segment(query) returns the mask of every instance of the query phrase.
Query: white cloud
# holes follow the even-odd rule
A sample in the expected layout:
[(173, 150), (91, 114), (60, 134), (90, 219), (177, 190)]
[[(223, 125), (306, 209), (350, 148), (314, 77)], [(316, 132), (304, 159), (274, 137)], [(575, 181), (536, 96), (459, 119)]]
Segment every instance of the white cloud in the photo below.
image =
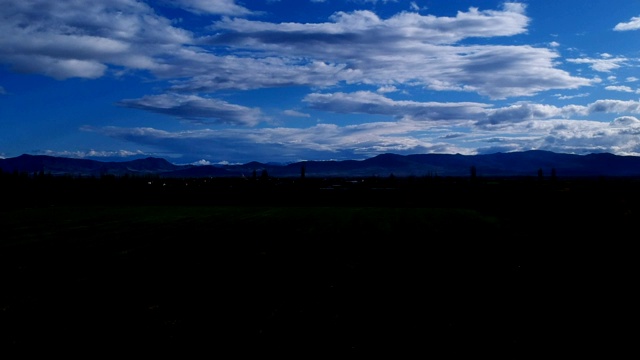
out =
[(170, 67), (166, 67), (160, 75), (169, 78), (182, 74), (186, 79), (172, 81), (171, 89), (177, 91), (186, 91), (209, 92), (227, 89), (245, 90), (268, 87), (280, 87), (302, 85), (325, 87), (335, 85), (340, 82), (356, 82), (362, 75), (361, 71), (350, 68), (345, 64), (331, 64), (315, 61), (303, 62), (297, 59), (292, 59), (272, 57), (264, 58), (246, 58), (234, 56), (216, 56), (208, 54), (193, 54), (193, 56)]
[(560, 100), (567, 100), (575, 98), (587, 97), (591, 94), (587, 93), (583, 93), (579, 94), (571, 95), (557, 94), (553, 95), (558, 98)]
[(370, 10), (361, 10), (350, 12), (337, 12), (330, 17), (331, 22), (311, 24), (299, 23), (272, 23), (234, 18), (225, 18), (214, 23), (213, 29), (220, 31), (225, 30), (233, 33), (220, 34), (212, 39), (216, 41), (249, 43), (258, 42), (276, 47), (278, 43), (289, 43), (297, 40), (297, 45), (311, 47), (318, 43), (340, 45), (346, 42), (353, 42), (357, 36), (358, 43), (381, 44), (381, 40), (390, 39), (436, 44), (452, 44), (466, 38), (509, 36), (524, 33), (530, 19), (523, 14), (524, 8), (513, 5), (502, 11), (489, 10), (483, 11), (471, 7), (468, 12), (460, 12), (454, 17), (438, 17), (431, 15), (424, 16), (413, 12), (402, 12), (384, 20)]
[(621, 23), (617, 24), (614, 28), (615, 31), (620, 31), (639, 30), (640, 28), (640, 17), (632, 17), (630, 21), (625, 23)]
[(507, 122), (512, 123), (538, 119), (545, 119), (553, 117), (563, 116), (563, 109), (549, 105), (523, 103), (503, 108), (488, 111), (487, 117), (478, 123), (480, 125), (493, 125)]
[[(23, 0), (21, 1), (3, 1), (0, 7), (0, 31), (3, 35), (0, 39), (0, 63), (10, 64), (16, 71), (38, 73), (61, 79), (73, 77), (96, 78), (104, 75), (109, 64), (136, 69), (155, 70), (184, 44), (191, 43), (191, 34), (187, 31), (173, 27), (169, 20), (157, 15), (152, 8), (141, 2), (130, 0), (122, 0), (110, 2), (98, 2), (86, 0), (71, 1)], [(156, 57), (164, 57), (162, 62)]]
[(610, 126), (615, 127), (636, 127), (640, 128), (640, 121), (638, 118), (631, 116), (622, 116), (624, 117), (619, 117), (615, 119), (611, 122)]
[(295, 110), (284, 110), (283, 113), (285, 115), (293, 117), (304, 117), (309, 118), (310, 116), (309, 114), (305, 113)]
[(616, 113), (640, 113), (640, 101), (627, 101), (619, 100), (607, 99), (605, 100), (599, 100), (593, 103), (588, 106), (589, 113), (599, 112)]
[(476, 119), (484, 115), (484, 108), (489, 107), (489, 104), (467, 102), (455, 103), (424, 102), (406, 101), (396, 101), (375, 93), (364, 91), (350, 93), (335, 93), (325, 94), (315, 93), (307, 95), (303, 100), (312, 108), (324, 111), (339, 113), (357, 113), (366, 114), (389, 115), (398, 118), (407, 118), (420, 121), (454, 121), (458, 120), (466, 122)]
[(605, 89), (610, 91), (629, 92), (634, 92), (634, 90), (627, 86), (606, 86)]
[(169, 94), (163, 94), (159, 95), (151, 95), (143, 97), (139, 99), (132, 99), (122, 100), (119, 104), (125, 107), (135, 108), (153, 112), (177, 117), (181, 119), (203, 123), (212, 123), (236, 125), (249, 126), (255, 126), (263, 120), (260, 110), (256, 109), (228, 103), (221, 100), (209, 98), (205, 98), (193, 95)]
[(203, 159), (202, 159), (195, 162), (191, 163), (193, 165), (200, 166), (211, 165), (211, 162), (207, 160)]
[(376, 92), (381, 93), (389, 93), (398, 91), (398, 89), (394, 86), (382, 86), (376, 90)]
[[(475, 128), (473, 132), (453, 130), (446, 126), (435, 126), (431, 123), (406, 119), (393, 122), (383, 122), (346, 126), (331, 124), (321, 124), (306, 128), (280, 128), (257, 129), (245, 128), (221, 130), (207, 129), (171, 132), (152, 128), (129, 128), (107, 127), (93, 130), (108, 136), (155, 148), (162, 152), (177, 153), (187, 151), (194, 156), (206, 159), (212, 154), (222, 158), (227, 157), (249, 161), (272, 161), (274, 151), (279, 153), (278, 161), (293, 161), (323, 159), (362, 159), (385, 152), (392, 152), (400, 154), (427, 153), (451, 153), (470, 154), (494, 152), (498, 149), (511, 151), (531, 149), (541, 149), (566, 153), (584, 154), (597, 151), (640, 156), (640, 121), (634, 116), (621, 116), (609, 122), (566, 119), (531, 119), (515, 122), (506, 122)], [(468, 144), (475, 144), (475, 151)]]
[(15, 63), (13, 69), (20, 72), (33, 73), (39, 73), (59, 80), (74, 77), (93, 79), (103, 76), (107, 68), (107, 66), (99, 62), (93, 61), (88, 61), (73, 59), (58, 59), (45, 56), (35, 56), (31, 57), (22, 55), (11, 55), (3, 58)]
[(624, 57), (613, 58), (609, 56), (604, 56), (609, 54), (604, 54), (603, 53), (603, 58), (599, 59), (585, 58), (581, 58), (567, 59), (568, 62), (580, 64), (588, 64), (593, 70), (601, 72), (609, 72), (615, 69), (619, 68), (626, 63), (628, 59)]
[(575, 88), (591, 84), (592, 80), (576, 77), (554, 67), (558, 54), (548, 49), (527, 46), (451, 45), (465, 38), (506, 36), (524, 33), (529, 20), (524, 14), (525, 5), (510, 3), (501, 11), (471, 9), (467, 12), (460, 12), (454, 17), (438, 17), (405, 12), (383, 20), (371, 11), (339, 12), (331, 17), (332, 22), (312, 24), (294, 23), (280, 24), (229, 18), (216, 22), (213, 27), (218, 33), (202, 41), (212, 45), (220, 45), (261, 52), (266, 56), (285, 56), (295, 59), (313, 59), (328, 66), (349, 69), (349, 73), (337, 72), (347, 83), (382, 84), (392, 83), (422, 85), (434, 90), (444, 90), (474, 92), (493, 98), (503, 98), (511, 96), (527, 96), (553, 88)]
[(253, 12), (246, 8), (237, 4), (235, 0), (170, 0), (172, 1), (166, 0), (167, 3), (183, 8), (188, 11), (198, 14), (210, 14), (236, 16), (244, 16), (253, 14)]
[[(324, 122), (307, 128), (278, 127), (274, 128), (260, 128), (244, 127), (171, 131), (143, 127), (133, 128), (109, 127), (87, 129), (116, 139), (125, 140), (143, 147), (151, 147), (161, 153), (177, 154), (187, 152), (198, 159), (211, 159), (211, 154), (216, 154), (217, 159), (256, 161), (274, 161), (273, 154), (278, 153), (277, 161), (297, 161), (305, 159), (362, 159), (385, 152), (404, 154), (419, 153), (455, 153), (468, 154), (529, 149), (541, 149), (567, 153), (584, 153), (592, 151), (606, 151), (618, 154), (640, 154), (640, 127), (636, 116), (640, 113), (640, 101), (598, 100), (586, 105), (568, 105), (560, 107), (544, 104), (522, 102), (499, 108), (484, 103), (462, 102), (426, 102), (394, 100), (373, 92), (360, 91), (351, 93), (311, 93), (304, 100), (311, 108), (328, 112), (388, 116), (395, 121), (375, 122), (344, 126)], [(172, 95), (166, 98), (158, 96), (135, 100), (129, 105), (176, 116), (183, 116), (191, 106), (185, 97)], [(622, 115), (609, 122), (573, 119), (594, 113)], [(209, 115), (207, 107), (196, 102), (197, 113)], [(207, 98), (204, 104), (215, 107), (216, 102), (210, 103)], [(290, 110), (289, 114), (296, 115), (298, 110)]]
[(273, 153), (278, 152), (280, 161), (289, 161), (339, 159), (364, 159), (382, 152), (392, 152), (402, 154), (450, 151), (464, 154), (469, 151), (454, 145), (411, 136), (410, 132), (420, 129), (417, 123), (409, 121), (383, 122), (340, 127), (332, 124), (319, 124), (305, 129), (289, 128), (243, 129), (220, 131), (207, 129), (173, 132), (149, 128), (128, 128), (108, 127), (93, 130), (114, 138), (154, 147), (162, 151), (173, 153), (188, 152), (205, 159), (211, 154), (224, 158), (225, 156), (246, 159), (246, 161), (273, 161)]
[(441, 103), (437, 102), (396, 101), (372, 92), (359, 91), (352, 93), (329, 93), (325, 94), (315, 93), (308, 95), (303, 101), (307, 102), (311, 108), (319, 110), (340, 113), (355, 113), (392, 116), (398, 119), (410, 119), (414, 121), (437, 122), (445, 122), (449, 125), (459, 124), (486, 126), (509, 123), (513, 124), (533, 120), (542, 120), (560, 117), (567, 118), (578, 115), (585, 116), (594, 113), (640, 113), (640, 101), (604, 100), (599, 100), (585, 106), (579, 105), (568, 105), (560, 107), (551, 105), (530, 103), (524, 102), (500, 108), (493, 108), (490, 104), (466, 102)]
[[(174, 26), (174, 22), (159, 15), (147, 4), (133, 0), (95, 3), (89, 0), (76, 0), (72, 2), (52, 2), (45, 0), (25, 0), (0, 7), (0, 63), (9, 64), (16, 71), (38, 73), (61, 79), (73, 77), (96, 78), (103, 76), (116, 66), (125, 70), (146, 70), (159, 78), (172, 81), (171, 91), (208, 92), (229, 89), (243, 90), (270, 87), (297, 86), (329, 87), (342, 83), (384, 86), (388, 84), (423, 86), (433, 90), (473, 92), (495, 99), (517, 96), (528, 96), (550, 89), (573, 89), (591, 84), (592, 80), (573, 76), (555, 67), (558, 54), (546, 48), (519, 46), (457, 45), (462, 39), (502, 37), (525, 33), (529, 21), (522, 3), (506, 3), (501, 10), (482, 10), (471, 8), (452, 17), (440, 17), (409, 12), (402, 12), (385, 19), (368, 10), (335, 13), (326, 23), (273, 23), (226, 17), (213, 23), (213, 36), (197, 38), (190, 32)], [(172, 4), (203, 13), (223, 13), (244, 14), (246, 9), (233, 1), (182, 0)], [(216, 52), (219, 45), (228, 49), (224, 54)]]

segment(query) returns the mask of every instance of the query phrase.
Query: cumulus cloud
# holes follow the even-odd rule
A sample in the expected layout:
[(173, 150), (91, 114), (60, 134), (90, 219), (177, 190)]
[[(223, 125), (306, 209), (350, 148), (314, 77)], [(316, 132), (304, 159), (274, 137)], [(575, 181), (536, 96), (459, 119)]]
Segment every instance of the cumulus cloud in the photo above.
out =
[(338, 113), (355, 113), (385, 115), (389, 115), (399, 118), (407, 117), (416, 120), (452, 121), (459, 120), (466, 121), (477, 119), (489, 105), (481, 103), (464, 102), (460, 103), (419, 102), (411, 101), (398, 101), (390, 99), (379, 94), (365, 91), (351, 93), (332, 93), (328, 94), (314, 93), (308, 95), (303, 99), (311, 108)]
[(386, 86), (399, 85), (424, 86), (430, 89), (473, 92), (495, 99), (517, 96), (529, 96), (548, 89), (572, 89), (592, 84), (591, 80), (574, 76), (555, 67), (557, 53), (549, 49), (527, 46), (459, 45), (463, 39), (504, 37), (526, 33), (530, 19), (525, 15), (526, 6), (520, 3), (507, 3), (499, 10), (468, 9), (450, 17), (404, 12), (383, 19), (370, 10), (334, 13), (325, 23), (274, 23), (236, 17), (251, 14), (248, 9), (231, 0), (179, 0), (171, 4), (199, 14), (226, 15), (211, 25), (212, 35), (200, 38), (157, 13), (147, 3), (131, 0), (95, 3), (89, 0), (78, 0), (71, 2), (52, 2), (45, 0), (3, 1), (0, 9), (0, 30), (5, 35), (0, 40), (0, 63), (8, 64), (16, 71), (44, 74), (59, 79), (77, 77), (94, 79), (103, 76), (111, 69), (147, 71), (159, 78), (172, 81), (171, 91), (208, 92), (230, 89), (240, 90), (301, 85), (319, 87), (335, 86), (341, 83)]
[(604, 56), (600, 59), (586, 58), (579, 58), (567, 59), (568, 62), (579, 64), (588, 64), (593, 70), (601, 72), (609, 72), (615, 69), (619, 68), (627, 63), (628, 59), (624, 57), (619, 57), (613, 58), (609, 56)]
[[(234, 18), (225, 18), (214, 23), (212, 28), (219, 31), (224, 30), (230, 32), (211, 37), (210, 42), (231, 42), (248, 44), (256, 42), (275, 45), (295, 42), (317, 44), (331, 44), (357, 41), (357, 43), (379, 44), (388, 39), (401, 40), (434, 44), (452, 44), (466, 38), (505, 36), (517, 35), (525, 32), (529, 19), (524, 13), (524, 5), (513, 3), (501, 11), (470, 8), (468, 12), (460, 12), (454, 17), (438, 17), (431, 15), (424, 16), (414, 12), (402, 12), (387, 19), (381, 18), (370, 10), (358, 10), (351, 12), (338, 11), (330, 17), (331, 22), (310, 24), (300, 23), (273, 23)], [(310, 48), (309, 44), (299, 44)]]
[(624, 22), (620, 23), (617, 24), (614, 28), (615, 31), (622, 31), (639, 30), (640, 28), (640, 17), (632, 17), (630, 21), (625, 23)]
[(536, 119), (545, 119), (559, 116), (563, 116), (563, 110), (557, 107), (548, 105), (525, 103), (489, 111), (486, 120), (480, 121), (479, 125), (489, 124), (493, 124), (493, 125), (506, 122), (513, 123)]
[(296, 110), (287, 110), (283, 111), (284, 116), (285, 115), (295, 117), (306, 117), (306, 118), (310, 117), (310, 115), (306, 113), (301, 112)]
[(187, 152), (206, 159), (210, 154), (261, 161), (273, 161), (272, 154), (275, 150), (280, 152), (279, 160), (286, 161), (341, 159), (365, 159), (381, 152), (392, 152), (402, 154), (450, 151), (461, 153), (469, 151), (451, 144), (413, 137), (408, 134), (420, 128), (415, 122), (385, 122), (346, 126), (339, 126), (332, 124), (319, 124), (305, 129), (293, 128), (239, 129), (222, 131), (206, 129), (172, 132), (150, 128), (130, 128), (108, 127), (93, 130), (114, 138), (129, 141), (169, 152)]
[[(465, 130), (453, 132), (451, 127), (433, 127), (424, 122), (405, 119), (392, 122), (367, 123), (358, 125), (342, 126), (334, 124), (320, 124), (306, 128), (288, 128), (284, 127), (264, 129), (241, 128), (220, 130), (204, 129), (173, 132), (151, 128), (129, 128), (107, 127), (93, 130), (114, 138), (129, 141), (142, 146), (150, 146), (169, 153), (179, 153), (187, 151), (197, 157), (206, 159), (212, 154), (250, 161), (272, 161), (271, 155), (275, 150), (280, 152), (282, 161), (295, 161), (331, 158), (341, 160), (366, 158), (384, 152), (392, 152), (400, 154), (425, 153), (450, 153), (471, 154), (530, 149), (541, 149), (565, 153), (611, 152), (619, 154), (640, 155), (640, 121), (634, 116), (621, 116), (609, 122), (566, 119), (532, 119), (516, 122), (507, 122), (494, 126), (478, 127), (472, 132)], [(472, 149), (469, 144), (477, 145)]]
[(524, 13), (524, 6), (513, 3), (502, 11), (490, 10), (481, 11), (476, 8), (470, 8), (468, 12), (460, 12), (454, 17), (438, 17), (431, 15), (424, 16), (414, 12), (403, 12), (386, 19), (381, 18), (370, 10), (359, 10), (351, 12), (337, 12), (330, 17), (331, 22), (310, 24), (302, 23), (273, 23), (228, 17), (214, 23), (212, 29), (225, 32), (212, 36), (209, 40), (215, 43), (241, 43), (247, 45), (260, 43), (278, 48), (278, 44), (295, 43), (306, 47), (308, 52), (318, 44), (332, 44), (334, 49), (337, 45), (353, 42), (360, 44), (381, 44), (383, 40), (392, 39), (433, 44), (452, 44), (466, 38), (475, 38), (516, 35), (525, 32), (529, 19)]
[(610, 91), (629, 92), (629, 93), (634, 92), (634, 90), (628, 86), (606, 86), (605, 89)]
[(132, 0), (101, 2), (81, 0), (71, 2), (39, 0), (7, 1), (3, 0), (0, 7), (0, 31), (3, 35), (0, 39), (0, 62), (11, 65), (15, 71), (44, 74), (59, 79), (64, 79), (72, 77), (93, 78), (103, 76), (108, 66), (113, 65), (136, 69), (153, 70), (162, 66), (158, 57), (170, 55), (182, 45), (191, 43), (191, 35), (188, 31), (174, 27), (169, 20), (158, 15), (145, 3)]
[(473, 123), (478, 126), (488, 126), (500, 124), (512, 124), (535, 120), (540, 120), (556, 118), (569, 118), (573, 116), (584, 116), (595, 113), (638, 113), (640, 109), (640, 102), (636, 101), (606, 100), (599, 100), (587, 105), (568, 105), (560, 107), (551, 105), (531, 103), (521, 103), (494, 109), (491, 104), (467, 102), (440, 103), (436, 102), (398, 101), (372, 92), (361, 91), (352, 93), (311, 93), (304, 100), (311, 108), (324, 111), (339, 113), (358, 113), (376, 115), (388, 115), (400, 119), (410, 119), (416, 121), (431, 121), (444, 122), (451, 126), (459, 121), (458, 125), (463, 124), (469, 125)]
[(640, 101), (626, 101), (618, 100), (607, 99), (596, 101), (588, 105), (587, 108), (589, 113), (603, 112), (612, 113), (633, 113), (635, 114), (640, 113)]
[(378, 94), (379, 93), (389, 93), (398, 91), (398, 89), (394, 86), (383, 86), (377, 89)]
[(201, 123), (212, 123), (236, 125), (249, 126), (254, 126), (262, 121), (262, 116), (260, 110), (228, 103), (221, 100), (210, 98), (205, 98), (194, 95), (168, 94), (163, 94), (159, 95), (151, 95), (136, 99), (131, 99), (123, 100), (119, 103), (121, 106), (140, 109), (157, 113), (174, 116), (186, 120), (195, 121)]
[(557, 98), (560, 100), (567, 100), (576, 98), (587, 97), (591, 94), (588, 93), (579, 93), (581, 94), (569, 95), (560, 94), (556, 94), (553, 96)]
[(211, 162), (207, 160), (203, 159), (196, 161), (190, 164), (198, 166), (211, 165)]
[(635, 127), (640, 128), (640, 121), (638, 118), (631, 116), (622, 116), (624, 117), (619, 117), (613, 120), (610, 125), (613, 127)]
[(60, 80), (75, 77), (93, 79), (102, 77), (107, 69), (107, 65), (94, 61), (88, 61), (73, 59), (58, 59), (45, 56), (33, 56), (30, 60), (28, 56), (13, 55), (5, 57), (14, 62), (13, 69), (19, 72), (32, 73), (39, 73)]
[(335, 85), (340, 82), (355, 82), (361, 75), (360, 71), (350, 68), (345, 64), (330, 64), (313, 60), (303, 61), (296, 59), (286, 59), (273, 57), (256, 59), (231, 56), (197, 55), (187, 61), (177, 63), (166, 71), (166, 77), (176, 76), (176, 74), (182, 74), (188, 78), (173, 81), (170, 90), (184, 92), (211, 92), (228, 89), (241, 90), (293, 86), (303, 86), (326, 87)]
[(381, 18), (371, 11), (337, 12), (330, 18), (331, 22), (309, 24), (303, 23), (273, 23), (234, 18), (226, 18), (214, 23), (211, 29), (217, 33), (200, 41), (205, 44), (262, 52), (266, 56), (287, 56), (293, 59), (312, 59), (337, 69), (350, 69), (348, 73), (337, 72), (336, 84), (342, 80), (346, 82), (384, 85), (389, 83), (422, 85), (434, 90), (445, 90), (475, 92), (494, 98), (532, 95), (551, 88), (576, 88), (591, 84), (591, 80), (576, 77), (554, 67), (558, 54), (548, 49), (525, 46), (453, 45), (464, 39), (518, 35), (525, 32), (529, 20), (524, 13), (524, 4), (509, 3), (501, 10), (483, 10), (472, 8), (453, 17), (439, 17), (408, 12), (403, 12), (386, 19)]
[(245, 7), (238, 5), (235, 0), (174, 0), (170, 1), (167, 1), (167, 3), (180, 7), (188, 11), (198, 14), (210, 14), (236, 16), (244, 16), (254, 14), (254, 13)]

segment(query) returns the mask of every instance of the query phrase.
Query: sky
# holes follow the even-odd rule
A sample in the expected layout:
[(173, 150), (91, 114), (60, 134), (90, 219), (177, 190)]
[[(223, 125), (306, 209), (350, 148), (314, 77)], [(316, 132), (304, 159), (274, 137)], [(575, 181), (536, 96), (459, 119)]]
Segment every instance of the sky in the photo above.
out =
[(405, 155), (434, 153), (473, 155), (538, 149), (580, 155), (605, 152), (640, 157), (640, 0), (527, 0), (523, 1), (451, 0), (0, 0), (0, 159), (29, 154), (116, 161), (158, 156), (176, 164), (236, 164), (254, 161), (284, 163), (311, 160), (361, 160), (385, 153)]

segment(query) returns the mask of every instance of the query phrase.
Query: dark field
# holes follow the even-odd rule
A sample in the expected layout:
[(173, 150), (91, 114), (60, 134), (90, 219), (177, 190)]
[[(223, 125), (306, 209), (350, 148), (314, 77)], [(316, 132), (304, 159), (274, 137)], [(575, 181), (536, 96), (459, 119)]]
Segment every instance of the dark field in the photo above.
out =
[(4, 348), (119, 349), (202, 351), (206, 354), (294, 354), (304, 358), (316, 354), (375, 354), (385, 350), (397, 354), (409, 351), (420, 356), (488, 355), (493, 357), (524, 358), (556, 345), (569, 354), (576, 349), (611, 353), (635, 342), (634, 333), (624, 325), (636, 318), (630, 308), (637, 303), (636, 218), (640, 205), (640, 189), (634, 179), (582, 179), (547, 181), (536, 179), (399, 179), (275, 181), (256, 183), (223, 180), (99, 179), (4, 179), (4, 203), (0, 209), (1, 239), (0, 345)]

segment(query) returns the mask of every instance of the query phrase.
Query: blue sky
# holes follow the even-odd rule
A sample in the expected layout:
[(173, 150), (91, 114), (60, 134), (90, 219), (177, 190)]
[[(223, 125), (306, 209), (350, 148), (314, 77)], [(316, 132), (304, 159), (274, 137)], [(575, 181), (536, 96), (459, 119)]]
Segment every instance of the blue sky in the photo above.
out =
[(178, 164), (202, 164), (362, 159), (381, 154), (458, 153), (468, 155), (537, 149), (576, 154), (603, 152), (640, 157), (640, 0), (533, 0), (514, 2), (479, 0), (142, 0), (0, 0), (0, 157), (14, 157), (26, 153), (116, 161), (150, 156), (161, 157)]

